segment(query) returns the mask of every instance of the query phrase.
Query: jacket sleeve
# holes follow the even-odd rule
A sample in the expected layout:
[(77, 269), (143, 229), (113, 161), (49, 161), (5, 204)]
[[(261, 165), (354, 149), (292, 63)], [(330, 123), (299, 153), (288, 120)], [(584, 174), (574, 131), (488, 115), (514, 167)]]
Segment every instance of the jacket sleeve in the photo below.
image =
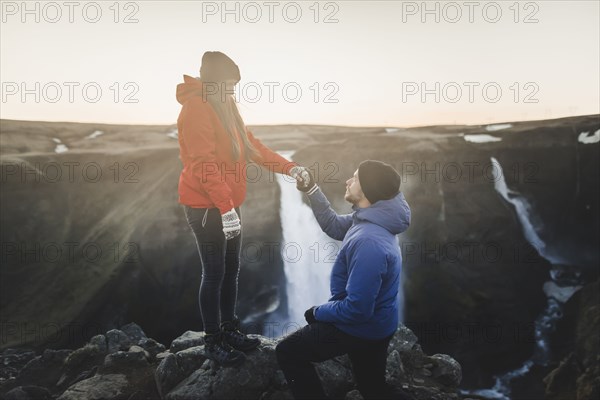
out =
[(319, 321), (326, 322), (350, 324), (359, 324), (367, 321), (373, 316), (377, 296), (382, 285), (383, 277), (387, 270), (387, 256), (373, 239), (365, 239), (358, 242), (355, 249), (350, 255), (349, 272), (345, 290), (347, 296), (340, 300), (333, 300), (317, 307), (314, 311), (315, 318)]
[(277, 173), (289, 175), (289, 170), (298, 164), (292, 161), (286, 159), (269, 148), (253, 135), (251, 131), (247, 129), (247, 135), (249, 140), (261, 155), (257, 158), (252, 160), (270, 171), (276, 172)]
[(330, 203), (319, 187), (313, 194), (308, 196), (313, 213), (323, 231), (330, 237), (336, 240), (343, 240), (348, 230), (352, 224), (352, 214), (338, 215), (331, 207)]
[(216, 155), (216, 140), (215, 131), (211, 123), (209, 114), (206, 106), (200, 97), (194, 98), (189, 100), (186, 106), (188, 107), (187, 112), (182, 121), (182, 134), (188, 155), (191, 160), (191, 167), (193, 175), (198, 179), (199, 186), (205, 189), (212, 202), (217, 206), (222, 214), (232, 209), (233, 205), (230, 188), (221, 176), (220, 167)]

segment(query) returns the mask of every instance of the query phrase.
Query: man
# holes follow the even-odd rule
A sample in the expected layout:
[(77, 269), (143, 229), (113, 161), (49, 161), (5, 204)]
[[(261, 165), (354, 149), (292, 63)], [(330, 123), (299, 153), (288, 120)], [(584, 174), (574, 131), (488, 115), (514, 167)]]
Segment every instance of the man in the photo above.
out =
[(329, 202), (314, 181), (308, 170), (303, 170), (298, 179), (297, 187), (308, 194), (312, 210), (320, 226), (327, 235), (337, 240), (343, 240), (341, 248), (332, 268), (331, 279), (331, 297), (327, 303), (309, 308), (305, 314), (308, 325), (288, 336), (276, 346), (276, 356), (295, 399), (320, 399), (327, 398), (312, 362), (321, 362), (343, 354), (349, 354), (359, 391), (367, 399), (376, 399), (390, 397), (390, 391), (385, 382), (385, 375), (388, 343), (398, 327), (399, 317), (398, 293), (402, 260), (396, 236), (407, 229), (410, 223), (410, 209), (400, 189), (400, 176), (392, 166), (381, 161), (367, 160), (362, 162), (351, 178), (346, 181), (345, 199), (353, 204), (353, 214), (339, 215), (332, 210)]

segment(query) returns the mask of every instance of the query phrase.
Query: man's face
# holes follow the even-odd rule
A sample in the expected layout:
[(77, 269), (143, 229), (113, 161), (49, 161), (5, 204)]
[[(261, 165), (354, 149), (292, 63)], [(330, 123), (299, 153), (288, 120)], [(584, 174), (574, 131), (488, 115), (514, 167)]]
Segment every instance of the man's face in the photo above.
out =
[(364, 194), (362, 191), (358, 177), (358, 169), (354, 172), (353, 176), (346, 181), (346, 185), (345, 200), (353, 204), (358, 204), (361, 200), (365, 198)]

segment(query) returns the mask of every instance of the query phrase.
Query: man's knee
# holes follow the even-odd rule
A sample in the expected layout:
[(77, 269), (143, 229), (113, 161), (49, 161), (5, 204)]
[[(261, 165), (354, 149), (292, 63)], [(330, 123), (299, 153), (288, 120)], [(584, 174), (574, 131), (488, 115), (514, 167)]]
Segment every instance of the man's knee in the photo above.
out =
[(292, 353), (290, 348), (290, 344), (284, 340), (283, 340), (276, 345), (275, 350), (276, 356), (278, 361), (280, 361), (288, 359)]
[(295, 333), (285, 338), (276, 345), (275, 350), (278, 361), (284, 361), (292, 359), (301, 359), (304, 351), (301, 341), (300, 342), (299, 332)]

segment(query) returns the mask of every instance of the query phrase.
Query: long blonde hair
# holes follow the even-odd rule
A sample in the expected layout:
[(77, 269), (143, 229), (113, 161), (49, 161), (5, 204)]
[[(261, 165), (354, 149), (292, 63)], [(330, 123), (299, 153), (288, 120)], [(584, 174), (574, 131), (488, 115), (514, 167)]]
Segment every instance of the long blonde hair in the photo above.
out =
[(212, 89), (216, 86), (220, 87), (216, 92), (209, 90), (204, 90), (204, 97), (211, 105), (217, 114), (222, 124), (230, 136), (232, 143), (232, 156), (233, 160), (239, 160), (241, 153), (240, 146), (235, 134), (235, 129), (239, 132), (242, 139), (245, 150), (245, 157), (246, 161), (250, 161), (251, 159), (259, 156), (258, 150), (253, 146), (248, 137), (245, 124), (240, 114), (233, 95), (224, 91), (224, 84), (215, 85), (215, 82), (207, 82), (202, 85), (211, 85)]

